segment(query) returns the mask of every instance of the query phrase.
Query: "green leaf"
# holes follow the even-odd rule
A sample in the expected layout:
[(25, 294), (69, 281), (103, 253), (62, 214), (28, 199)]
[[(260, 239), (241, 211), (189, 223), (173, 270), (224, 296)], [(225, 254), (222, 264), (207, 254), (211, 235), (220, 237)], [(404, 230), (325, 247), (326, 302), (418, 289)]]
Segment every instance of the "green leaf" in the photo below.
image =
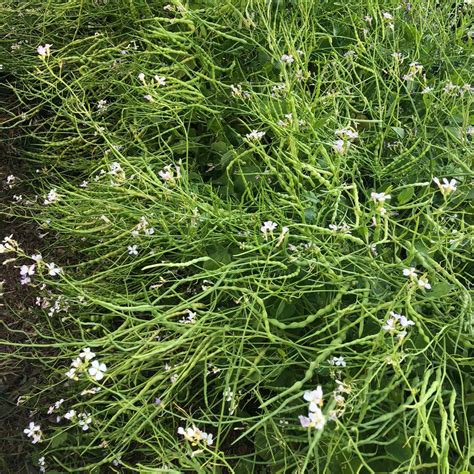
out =
[(411, 199), (414, 194), (414, 187), (408, 187), (404, 189), (398, 194), (397, 199), (399, 204), (403, 204), (407, 203)]
[(204, 262), (204, 269), (209, 270), (216, 269), (228, 263), (232, 260), (232, 255), (227, 248), (221, 246), (212, 247), (208, 250), (208, 254), (212, 259), (212, 260)]
[(446, 282), (441, 282), (434, 285), (433, 285), (432, 289), (427, 295), (428, 297), (433, 298), (439, 298), (443, 297), (447, 295), (451, 292), (454, 287), (454, 285)]
[(412, 455), (411, 449), (399, 440), (398, 440), (393, 443), (389, 445), (387, 445), (385, 449), (388, 455), (400, 463), (403, 463), (410, 459)]
[(314, 222), (316, 216), (315, 212), (312, 208), (308, 208), (304, 210), (304, 215), (305, 221), (310, 223), (313, 222)]
[(400, 127), (394, 127), (392, 126), (391, 128), (397, 135), (400, 139), (403, 139), (405, 137), (406, 133), (404, 129)]
[(214, 152), (216, 152), (220, 154), (222, 154), (226, 152), (228, 148), (226, 143), (222, 141), (220, 141), (212, 143), (211, 148)]
[(59, 447), (64, 445), (67, 440), (69, 434), (65, 431), (60, 431), (59, 433), (52, 438), (50, 445), (51, 448), (54, 448)]

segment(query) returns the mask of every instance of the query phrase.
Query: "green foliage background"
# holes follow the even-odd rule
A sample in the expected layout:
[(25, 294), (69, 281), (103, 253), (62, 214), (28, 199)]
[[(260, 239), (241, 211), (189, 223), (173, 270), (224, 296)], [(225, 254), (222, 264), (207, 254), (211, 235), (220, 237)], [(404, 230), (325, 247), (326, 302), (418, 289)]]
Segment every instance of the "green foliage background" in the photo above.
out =
[[(471, 472), (473, 411), (471, 270), (472, 216), (472, 89), (453, 94), (443, 90), (449, 81), (460, 87), (472, 80), (472, 7), (458, 2), (357, 0), (191, 1), (180, 11), (164, 10), (165, 2), (136, 0), (35, 2), (5, 0), (0, 8), (3, 116), (2, 128), (16, 159), (39, 169), (26, 183), (40, 198), (29, 206), (14, 204), (4, 212), (34, 220), (49, 233), (49, 248), (41, 249), (45, 255), (63, 252), (63, 275), (58, 279), (42, 277), (54, 295), (61, 295), (70, 307), (66, 314), (49, 316), (45, 310), (36, 340), (18, 349), (17, 358), (36, 351), (48, 373), (44, 386), (35, 388), (29, 400), (46, 437), (40, 448), (53, 472), (101, 472), (119, 457), (123, 472), (335, 472)], [(332, 407), (336, 378), (351, 386), (343, 415), (318, 432), (302, 429), (297, 416), (307, 412), (302, 393), (321, 384), (326, 394), (326, 414)], [(81, 348), (90, 346), (109, 367), (100, 392), (89, 398), (79, 396), (85, 382), (64, 384), (64, 373)], [(61, 396), (69, 408), (86, 408), (95, 421), (88, 432), (53, 422), (44, 409)], [(177, 427), (195, 425), (215, 435), (215, 444), (192, 457), (192, 447), (177, 435)], [(391, 310), (405, 314), (416, 323), (402, 342), (380, 330)], [(336, 129), (351, 126), (360, 134), (345, 156), (332, 151)], [(432, 291), (420, 291), (401, 273), (412, 265), (430, 280)], [(446, 199), (431, 180), (435, 176), (457, 179), (458, 190)], [(164, 183), (157, 173), (169, 164), (180, 165), (182, 178), (173, 183)], [(390, 193), (387, 216), (377, 215), (370, 192)], [(142, 215), (156, 231), (151, 235), (131, 236)], [(274, 236), (264, 240), (259, 228), (267, 219), (279, 224)], [(403, 79), (413, 61), (423, 64), (423, 73), (410, 82)], [(62, 198), (55, 205), (43, 206), (44, 195), (54, 187)], [(43, 61), (36, 56), (37, 45), (52, 43), (51, 56)], [(253, 129), (267, 132), (259, 143), (243, 139)], [(121, 164), (124, 180), (108, 175), (113, 162)], [(179, 323), (188, 309), (198, 313), (195, 324)], [(336, 370), (327, 360), (342, 355), (348, 366)], [(328, 226), (345, 222), (352, 233), (334, 232)], [(230, 88), (239, 84), (249, 97), (235, 97)], [(292, 54), (296, 62), (287, 65), (280, 60), (282, 54)], [(128, 255), (126, 246), (138, 244), (139, 256)], [(153, 75), (166, 77), (166, 86), (158, 87)], [(396, 51), (406, 58), (401, 64), (391, 55)], [(100, 99), (108, 102), (103, 112), (96, 107)], [(393, 14), (393, 31), (383, 12)], [(282, 226), (290, 230), (279, 242)], [(286, 127), (278, 123), (292, 113)], [(233, 391), (231, 403), (222, 394)]]

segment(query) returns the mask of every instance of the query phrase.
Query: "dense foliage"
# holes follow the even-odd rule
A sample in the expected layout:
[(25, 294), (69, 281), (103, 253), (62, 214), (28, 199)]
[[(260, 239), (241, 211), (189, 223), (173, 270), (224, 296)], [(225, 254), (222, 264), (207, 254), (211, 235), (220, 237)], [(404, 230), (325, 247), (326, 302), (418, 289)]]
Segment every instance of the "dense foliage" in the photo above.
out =
[(5, 0), (0, 8), (3, 109), (1, 126), (12, 156), (31, 167), (30, 176), (3, 179), (12, 203), (5, 213), (37, 222), (45, 243), (33, 258), (22, 249), (26, 235), (15, 234), (0, 247), (22, 280), (24, 291), (34, 292), (40, 317), (35, 336), (15, 353), (15, 357), (38, 357), (44, 367), (44, 381), (25, 396), (33, 415), (29, 429), (34, 463), (50, 472), (297, 472), (302, 473), (469, 472), (473, 421), (472, 303), (469, 285), (472, 260), (472, 158), (473, 154), (472, 7), (468, 2), (361, 0), (243, 0), (172, 2), (132, 0), (45, 2)]

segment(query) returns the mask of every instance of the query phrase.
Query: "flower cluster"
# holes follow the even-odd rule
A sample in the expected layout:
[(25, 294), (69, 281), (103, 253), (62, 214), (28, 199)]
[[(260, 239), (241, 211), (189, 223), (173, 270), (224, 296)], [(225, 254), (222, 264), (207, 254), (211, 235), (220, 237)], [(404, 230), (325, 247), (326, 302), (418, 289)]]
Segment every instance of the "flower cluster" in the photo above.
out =
[(194, 426), (186, 428), (179, 427), (177, 432), (181, 435), (194, 446), (199, 444), (199, 443), (203, 442), (209, 446), (213, 444), (213, 435), (202, 431), (193, 425)]
[(49, 407), (47, 412), (48, 414), (52, 414), (55, 411), (59, 409), (64, 402), (64, 399), (61, 399), (59, 400)]
[(392, 335), (396, 335), (397, 339), (403, 339), (407, 334), (406, 328), (407, 328), (416, 324), (407, 318), (407, 317), (392, 311), (390, 314), (390, 318), (387, 319), (381, 329)]
[(102, 113), (103, 112), (106, 110), (107, 106), (107, 100), (103, 99), (102, 99), (98, 101), (96, 106), (97, 106), (98, 111)]
[(346, 404), (346, 400), (345, 396), (351, 392), (351, 386), (341, 381), (336, 379), (335, 381), (337, 386), (333, 392), (333, 396), (336, 403), (337, 409), (330, 411), (329, 415), (330, 419), (334, 420), (341, 417), (344, 412)]
[(421, 75), (423, 71), (423, 66), (420, 64), (416, 62), (412, 62), (409, 66), (408, 72), (403, 76), (403, 79), (407, 81), (412, 81), (414, 80), (416, 76)]
[(0, 245), (0, 254), (11, 252), (18, 252), (20, 248), (18, 242), (13, 239), (12, 238), (13, 234), (5, 237)]
[(471, 93), (471, 95), (474, 91), (474, 87), (467, 83), (466, 83), (461, 86), (454, 84), (450, 81), (445, 84), (445, 85), (443, 89), (443, 92), (447, 94), (464, 96), (463, 95), (466, 93)]
[(15, 186), (17, 178), (13, 175), (8, 175), (6, 179), (6, 183), (9, 189), (11, 189)]
[(442, 178), (442, 183), (437, 177), (433, 177), (433, 182), (437, 185), (441, 192), (445, 197), (450, 194), (456, 191), (457, 189), (457, 181), (454, 179), (449, 180), (446, 178)]
[(126, 178), (125, 172), (124, 171), (121, 166), (119, 162), (113, 162), (110, 166), (108, 174), (112, 177), (110, 183), (112, 186), (116, 186), (121, 184)]
[(51, 47), (54, 45), (50, 44), (46, 44), (43, 46), (41, 45), (37, 47), (37, 52), (40, 59), (45, 59), (50, 56), (51, 52)]
[(181, 170), (180, 166), (176, 165), (168, 165), (158, 172), (158, 174), (163, 181), (170, 184), (174, 184), (176, 180), (177, 180), (181, 178)]
[(376, 192), (372, 192), (371, 194), (371, 198), (374, 202), (376, 205), (376, 210), (380, 215), (384, 215), (386, 214), (386, 210), (384, 206), (385, 202), (391, 199), (391, 195), (383, 192), (378, 193)]
[(249, 133), (245, 136), (247, 140), (251, 141), (256, 142), (260, 141), (265, 135), (265, 132), (256, 130), (253, 130), (253, 131)]
[(422, 277), (418, 277), (416, 268), (412, 267), (407, 268), (403, 269), (403, 275), (409, 278), (417, 284), (419, 288), (430, 290), (431, 286), (427, 278), (423, 276)]
[(139, 223), (136, 225), (135, 229), (131, 232), (132, 236), (137, 237), (142, 230), (145, 235), (152, 235), (155, 233), (155, 229), (149, 225), (149, 223), (145, 216), (141, 216)]
[(388, 12), (383, 12), (382, 15), (384, 22), (387, 26), (389, 28), (393, 30), (394, 28), (394, 18), (392, 14)]
[(96, 354), (87, 347), (82, 350), (77, 358), (72, 361), (71, 368), (67, 371), (65, 375), (72, 380), (78, 380), (81, 375), (87, 372), (89, 376), (98, 381), (102, 380), (107, 369), (106, 365), (95, 358)]
[(197, 313), (188, 309), (184, 312), (188, 315), (182, 318), (181, 318), (179, 322), (185, 324), (191, 324), (196, 322), (196, 319)]
[(300, 424), (305, 428), (315, 428), (319, 430), (323, 429), (326, 423), (326, 419), (321, 409), (323, 405), (323, 391), (320, 385), (314, 390), (310, 391), (306, 391), (303, 396), (305, 401), (309, 402), (309, 408), (308, 416), (299, 415)]
[(260, 230), (266, 239), (268, 236), (268, 234), (272, 234), (273, 232), (278, 226), (275, 222), (271, 221), (265, 221), (261, 227)]
[(337, 139), (333, 142), (332, 147), (335, 152), (341, 155), (343, 155), (347, 153), (353, 141), (358, 138), (358, 132), (350, 128), (346, 128), (342, 129), (337, 129), (335, 132)]
[(287, 87), (285, 83), (280, 83), (282, 84), (279, 84), (272, 86), (271, 92), (271, 96), (274, 98), (280, 98), (285, 96), (287, 91)]
[(341, 225), (331, 224), (328, 225), (328, 228), (332, 230), (333, 232), (350, 233), (351, 229), (350, 228), (346, 223), (342, 223)]
[(242, 89), (242, 85), (240, 84), (236, 84), (238, 85), (232, 85), (230, 86), (231, 90), (231, 93), (233, 97), (236, 97), (244, 99), (248, 99), (250, 96), (250, 94)]
[(20, 283), (23, 285), (31, 283), (31, 276), (35, 275), (37, 265), (38, 264), (39, 267), (43, 266), (47, 269), (48, 275), (55, 277), (63, 270), (53, 262), (49, 263), (43, 262), (41, 255), (33, 255), (30, 257), (38, 263), (34, 264), (28, 265), (25, 264), (20, 267), (20, 274), (21, 278)]
[(42, 433), (40, 425), (36, 425), (34, 422), (30, 422), (28, 427), (23, 430), (23, 431), (27, 436), (28, 438), (32, 438), (32, 443), (35, 444), (42, 441)]
[(38, 459), (39, 470), (41, 473), (45, 473), (46, 471), (46, 466), (45, 457), (43, 456)]
[(44, 205), (47, 205), (52, 204), (58, 201), (60, 197), (55, 188), (53, 189), (51, 189), (45, 197), (44, 201)]
[(329, 360), (329, 364), (334, 366), (345, 367), (347, 366), (346, 362), (342, 356), (338, 356), (340, 357), (331, 357), (333, 358)]
[(292, 64), (295, 60), (293, 56), (294, 55), (284, 54), (283, 54), (280, 59), (283, 63), (290, 64)]
[(80, 426), (83, 431), (87, 431), (92, 423), (92, 418), (90, 413), (84, 412), (77, 413), (73, 408), (64, 414), (64, 418), (69, 421), (76, 422), (78, 426)]
[[(153, 80), (154, 78), (154, 83), (152, 80), (149, 86), (152, 86), (156, 84), (157, 87), (162, 87), (166, 85), (167, 81), (167, 80), (164, 76), (154, 75)], [(145, 86), (147, 83), (145, 74), (142, 72), (138, 74), (138, 78), (141, 83)], [(149, 101), (150, 102), (154, 102), (154, 97), (149, 93), (143, 96), (145, 100)]]

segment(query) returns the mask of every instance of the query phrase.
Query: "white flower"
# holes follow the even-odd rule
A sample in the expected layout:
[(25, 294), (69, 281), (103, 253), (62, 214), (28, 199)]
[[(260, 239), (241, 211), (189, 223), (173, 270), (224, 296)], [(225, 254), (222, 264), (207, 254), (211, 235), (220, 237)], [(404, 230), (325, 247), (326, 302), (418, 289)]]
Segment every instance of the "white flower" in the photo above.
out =
[(429, 86), (425, 86), (421, 92), (421, 94), (426, 94), (431, 92), (432, 90), (433, 92), (433, 88)]
[(333, 142), (332, 147), (335, 152), (342, 155), (346, 154), (348, 150), (350, 147), (351, 143), (342, 139), (338, 139)]
[(144, 99), (150, 102), (153, 102), (154, 101), (153, 97), (149, 94), (147, 94), (143, 96)]
[(339, 129), (335, 130), (336, 137), (337, 136), (350, 140), (354, 140), (358, 138), (358, 132), (354, 130), (351, 128), (345, 128), (343, 129)]
[(137, 245), (130, 245), (132, 246), (128, 246), (127, 248), (129, 255), (138, 255)]
[(38, 459), (38, 463), (40, 472), (44, 473), (46, 470), (46, 468), (45, 457), (43, 456)]
[(62, 272), (62, 269), (59, 267), (54, 263), (47, 263), (45, 264), (48, 270), (48, 274), (53, 277), (58, 275), (58, 274)]
[(138, 77), (139, 81), (144, 82), (145, 82), (145, 74), (142, 72), (138, 74)]
[(67, 377), (73, 380), (78, 380), (78, 378), (76, 374), (77, 369), (75, 368), (71, 368), (65, 373), (66, 377)]
[(434, 177), (433, 180), (438, 186), (442, 193), (445, 194), (449, 194), (456, 191), (457, 187), (457, 181), (454, 179), (448, 180), (447, 178), (443, 178), (441, 183), (439, 179), (440, 178)]
[(60, 399), (51, 406), (48, 409), (48, 414), (51, 414), (56, 410), (63, 404), (64, 400), (65, 399)]
[(18, 243), (14, 240), (12, 238), (13, 233), (12, 235), (8, 236), (5, 237), (0, 245), (0, 254), (5, 253), (17, 251), (19, 247)]
[(59, 200), (59, 196), (56, 190), (57, 189), (51, 189), (45, 198), (44, 203), (44, 205), (48, 205), (58, 201)]
[(35, 274), (35, 269), (36, 265), (34, 264), (30, 265), (22, 265), (20, 268), (20, 274), (23, 276), (31, 276)]
[(64, 418), (67, 418), (65, 419), (69, 420), (73, 419), (76, 415), (76, 411), (73, 409), (72, 409), (65, 413)]
[(6, 182), (9, 188), (12, 189), (14, 186), (15, 182), (17, 178), (13, 175), (8, 175), (6, 179)]
[(89, 361), (95, 357), (96, 355), (97, 354), (93, 353), (89, 347), (86, 347), (80, 352), (79, 357), (87, 361)]
[(197, 313), (188, 309), (184, 312), (188, 313), (186, 317), (181, 319), (180, 322), (185, 324), (194, 323)]
[(312, 412), (319, 410), (318, 406), (319, 407), (322, 407), (323, 403), (323, 394), (322, 387), (320, 386), (316, 386), (318, 387), (314, 390), (310, 391), (306, 391), (303, 396), (303, 397), (306, 401), (310, 402), (309, 407), (309, 411)]
[(93, 387), (90, 389), (86, 389), (81, 392), (81, 396), (83, 396), (91, 394), (91, 395), (94, 394), (98, 393), (101, 389), (101, 387)]
[(76, 357), (71, 363), (71, 366), (77, 369), (82, 367), (84, 363), (82, 359), (80, 357)]
[(417, 283), (420, 288), (427, 289), (427, 290), (431, 289), (431, 285), (430, 284), (426, 278), (421, 277), (421, 278), (418, 279)]
[(334, 393), (334, 400), (335, 400), (337, 405), (340, 406), (344, 406), (345, 402), (345, 398), (336, 391)]
[(254, 130), (253, 131), (247, 134), (246, 133), (246, 138), (251, 141), (257, 141), (261, 140), (266, 133), (262, 131)]
[(265, 221), (261, 227), (260, 230), (264, 235), (266, 237), (268, 233), (273, 233), (273, 231), (277, 228), (277, 224), (275, 222), (271, 221)]
[(379, 193), (373, 192), (371, 193), (371, 197), (374, 202), (378, 202), (383, 204), (386, 200), (390, 200), (391, 199), (391, 195), (383, 192)]
[(319, 430), (323, 429), (326, 422), (326, 419), (321, 411), (318, 407), (314, 412), (310, 412), (307, 417), (303, 416), (299, 416), (300, 424), (305, 428), (315, 428)]
[(352, 389), (350, 385), (344, 383), (344, 382), (337, 380), (335, 380), (335, 381), (337, 385), (336, 391), (340, 393), (350, 393)]
[(91, 366), (88, 370), (89, 373), (96, 381), (100, 381), (104, 376), (105, 371), (106, 373), (107, 368), (105, 364), (101, 363), (97, 360), (93, 360), (95, 361), (92, 361)]
[(79, 413), (78, 416), (78, 425), (81, 426), (83, 431), (87, 431), (89, 429), (89, 425), (92, 423), (92, 419), (89, 413), (85, 412), (83, 413)]
[(40, 58), (44, 59), (45, 58), (50, 56), (50, 52), (52, 45), (53, 44), (46, 44), (43, 46), (41, 45), (37, 47), (37, 52)]
[(403, 327), (406, 327), (415, 325), (414, 321), (407, 319), (406, 316), (401, 315), (399, 320), (399, 324)]
[(230, 390), (230, 388), (226, 388), (223, 393), (224, 398), (227, 402), (231, 402), (234, 396), (234, 395), (233, 391)]
[(195, 426), (186, 429), (179, 427), (177, 432), (194, 445), (198, 444), (201, 441), (205, 441), (208, 445), (212, 445), (213, 441), (213, 435), (204, 432), (199, 429)]
[(159, 86), (165, 86), (166, 84), (166, 79), (167, 78), (156, 75), (155, 74), (154, 78), (158, 85)]
[(346, 363), (343, 357), (341, 356), (339, 357), (334, 357), (328, 362), (332, 365), (346, 367)]
[(206, 442), (206, 444), (210, 446), (211, 445), (213, 444), (213, 436), (214, 435), (210, 434), (204, 432), (201, 432), (202, 439)]
[(396, 330), (396, 319), (390, 317), (382, 327), (383, 330), (388, 332), (391, 333), (395, 332)]
[(292, 55), (284, 54), (280, 57), (281, 61), (285, 63), (290, 64), (294, 62), (294, 57)]
[(97, 102), (97, 109), (100, 111), (102, 111), (106, 108), (107, 104), (107, 100), (103, 99), (102, 99)]
[(236, 84), (238, 85), (231, 85), (230, 87), (232, 96), (237, 97), (241, 97), (239, 98), (246, 99), (250, 97), (250, 96), (249, 92), (243, 90), (241, 84)]
[(416, 272), (416, 268), (412, 267), (407, 268), (403, 269), (403, 275), (410, 278), (416, 278), (417, 276)]
[(33, 254), (32, 256), (31, 254), (31, 260), (32, 258), (35, 262), (39, 262), (43, 260), (43, 258), (41, 254)]
[(181, 171), (180, 166), (174, 165), (174, 169), (173, 170), (173, 165), (168, 165), (164, 167), (164, 169), (159, 171), (158, 174), (160, 178), (167, 182), (174, 182), (175, 179), (177, 179), (181, 178)]
[(389, 21), (393, 20), (393, 16), (389, 13), (384, 11), (382, 15), (384, 19)]
[(350, 233), (350, 227), (345, 223), (340, 224), (342, 225), (330, 224), (329, 223), (328, 228), (333, 231), (336, 232), (340, 231), (341, 232), (346, 233)]
[(32, 438), (32, 443), (35, 444), (41, 441), (42, 434), (41, 430), (40, 425), (36, 425), (34, 422), (30, 422), (28, 427), (23, 430), (23, 432), (28, 436), (26, 437)]
[(115, 176), (116, 175), (120, 175), (124, 174), (123, 170), (119, 162), (112, 162), (110, 166), (110, 170), (109, 170), (108, 174)]

